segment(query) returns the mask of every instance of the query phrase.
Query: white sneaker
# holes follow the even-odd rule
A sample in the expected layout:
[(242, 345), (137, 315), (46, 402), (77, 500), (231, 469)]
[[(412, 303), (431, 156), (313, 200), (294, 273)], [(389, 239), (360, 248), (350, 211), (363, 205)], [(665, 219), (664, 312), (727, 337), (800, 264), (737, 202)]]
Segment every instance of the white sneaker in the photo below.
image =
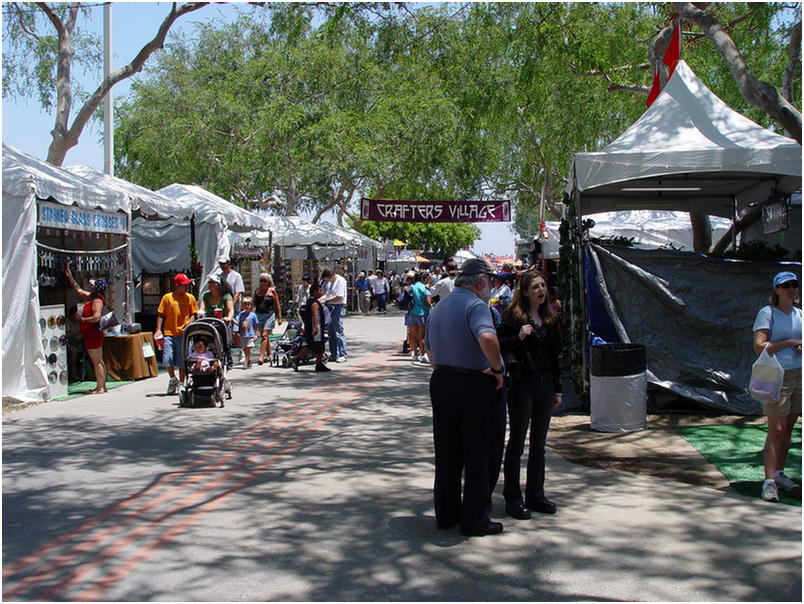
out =
[(766, 501), (773, 502), (778, 502), (779, 500), (778, 492), (776, 482), (773, 480), (767, 479), (763, 482), (762, 489), (761, 498)]
[(167, 391), (167, 395), (172, 395), (177, 394), (180, 384), (179, 378), (174, 377), (170, 379)]
[(335, 360), (336, 363), (343, 363), (347, 361), (347, 357), (345, 356), (340, 356), (342, 357), (337, 357)]
[(419, 357), (419, 361), (422, 363), (429, 364), (429, 359), (426, 353), (424, 353)]
[(417, 360), (417, 355), (415, 351), (411, 351), (410, 354), (410, 359), (413, 361)]
[(776, 485), (785, 491), (789, 491), (788, 492), (800, 487), (797, 483), (787, 476), (782, 472), (777, 472), (775, 475), (775, 481)]

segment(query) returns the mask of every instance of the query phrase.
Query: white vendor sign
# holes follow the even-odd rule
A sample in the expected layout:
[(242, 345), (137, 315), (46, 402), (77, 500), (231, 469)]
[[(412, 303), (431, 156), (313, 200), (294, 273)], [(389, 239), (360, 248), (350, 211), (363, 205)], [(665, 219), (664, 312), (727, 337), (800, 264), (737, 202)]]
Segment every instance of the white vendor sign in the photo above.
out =
[(104, 212), (97, 209), (84, 209), (74, 206), (67, 206), (55, 203), (39, 201), (38, 225), (44, 227), (92, 232), (112, 233), (126, 235), (128, 234), (127, 218), (125, 214)]

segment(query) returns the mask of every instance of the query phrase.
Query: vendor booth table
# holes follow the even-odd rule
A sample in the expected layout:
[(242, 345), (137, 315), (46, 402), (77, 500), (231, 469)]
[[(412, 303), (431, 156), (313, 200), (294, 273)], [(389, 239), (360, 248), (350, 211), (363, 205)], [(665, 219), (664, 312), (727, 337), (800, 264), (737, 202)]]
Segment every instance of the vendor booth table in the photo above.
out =
[(108, 377), (118, 381), (128, 381), (151, 377), (156, 377), (158, 373), (153, 336), (152, 332), (142, 332), (135, 334), (124, 334), (105, 337), (103, 343), (103, 359)]

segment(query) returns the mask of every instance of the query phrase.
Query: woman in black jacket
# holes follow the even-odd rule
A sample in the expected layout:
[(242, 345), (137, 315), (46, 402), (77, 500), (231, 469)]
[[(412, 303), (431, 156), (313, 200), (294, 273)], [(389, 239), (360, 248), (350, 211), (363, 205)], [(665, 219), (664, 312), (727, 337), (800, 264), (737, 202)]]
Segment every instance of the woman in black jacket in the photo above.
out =
[[(530, 272), (521, 277), (512, 300), (498, 328), (498, 336), (502, 352), (510, 378), (508, 404), (510, 431), (504, 459), (504, 493), (507, 514), (517, 519), (529, 519), (532, 510), (550, 514), (555, 513), (557, 507), (544, 495), (545, 461), (545, 443), (553, 408), (561, 404), (561, 387), (559, 367), (560, 340), (558, 320), (551, 307), (545, 278), (537, 272)], [(520, 464), (529, 423), (531, 428), (525, 495), (523, 500), (520, 484)]]

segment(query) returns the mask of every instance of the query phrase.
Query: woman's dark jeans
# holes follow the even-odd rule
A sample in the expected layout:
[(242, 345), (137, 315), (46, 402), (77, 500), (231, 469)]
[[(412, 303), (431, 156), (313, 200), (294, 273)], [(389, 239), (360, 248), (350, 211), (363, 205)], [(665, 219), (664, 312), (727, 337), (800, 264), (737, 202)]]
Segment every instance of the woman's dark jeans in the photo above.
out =
[(377, 308), (378, 312), (386, 312), (387, 302), (387, 293), (376, 294)]
[[(551, 376), (547, 375), (514, 380), (508, 393), (509, 439), (505, 450), (504, 467), (504, 486), (503, 493), (507, 504), (514, 505), (544, 499), (545, 461), (545, 444), (551, 418), (555, 393)], [(530, 425), (530, 438), (527, 467), (525, 499), (523, 500), (520, 484), (520, 464), (529, 423)]]

